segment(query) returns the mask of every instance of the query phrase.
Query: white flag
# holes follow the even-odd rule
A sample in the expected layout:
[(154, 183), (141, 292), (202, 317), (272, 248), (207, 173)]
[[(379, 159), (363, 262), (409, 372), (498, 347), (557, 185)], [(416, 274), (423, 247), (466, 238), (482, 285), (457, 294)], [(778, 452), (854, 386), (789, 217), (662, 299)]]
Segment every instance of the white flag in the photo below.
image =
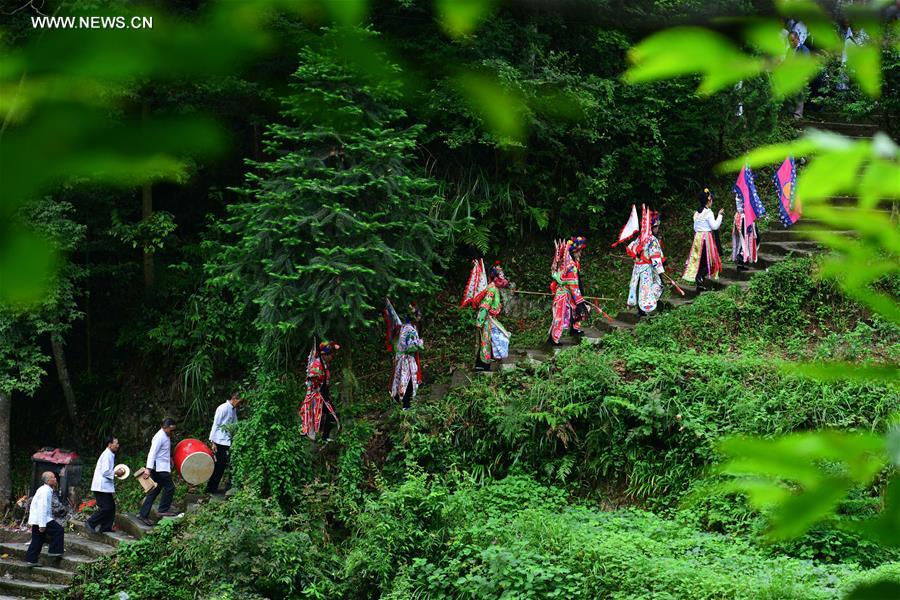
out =
[(628, 239), (640, 230), (640, 225), (635, 205), (633, 205), (629, 219), (622, 229), (617, 241), (612, 244), (613, 247)]

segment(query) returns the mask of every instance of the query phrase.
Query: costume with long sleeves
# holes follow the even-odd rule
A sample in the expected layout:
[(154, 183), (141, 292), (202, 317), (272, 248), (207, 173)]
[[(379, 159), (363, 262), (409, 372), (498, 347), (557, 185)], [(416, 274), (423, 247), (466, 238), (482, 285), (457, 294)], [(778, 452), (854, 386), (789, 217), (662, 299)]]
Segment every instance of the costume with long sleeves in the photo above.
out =
[(748, 224), (744, 214), (743, 207), (739, 205), (735, 215), (732, 232), (732, 260), (739, 265), (753, 264), (757, 262), (758, 257), (757, 253), (759, 244), (755, 223)]
[(510, 335), (497, 318), (502, 310), (502, 299), (499, 288), (510, 286), (498, 261), (492, 268), (489, 281), (482, 260), (474, 260), (461, 306), (474, 308), (477, 312), (474, 321), (476, 332), (476, 369), (485, 369), (492, 360), (500, 360), (508, 356)]
[(580, 323), (587, 311), (587, 305), (583, 296), (580, 277), (580, 261), (576, 259), (575, 254), (586, 247), (586, 239), (580, 236), (569, 240), (557, 242), (555, 255), (551, 267), (552, 281), (550, 288), (553, 295), (551, 315), (552, 320), (548, 335), (554, 344), (558, 344), (563, 332), (571, 327), (573, 334), (581, 333)]
[(693, 216), (693, 224), (695, 235), (682, 278), (687, 281), (694, 282), (701, 282), (708, 277), (715, 280), (722, 269), (721, 259), (715, 232), (717, 232), (722, 222), (722, 215), (715, 216), (710, 208), (705, 208), (700, 212), (695, 212)]
[(421, 380), (417, 357), (417, 353), (425, 348), (414, 324), (408, 322), (401, 326), (396, 346), (396, 350), (391, 388), (391, 397), (398, 401), (403, 401), (404, 408), (408, 408), (409, 401), (415, 398), (418, 386)]
[(663, 291), (663, 286), (661, 276), (665, 270), (664, 263), (665, 259), (660, 242), (652, 232), (652, 228), (658, 225), (661, 219), (659, 214), (644, 208), (649, 217), (649, 224), (643, 226), (648, 229), (626, 247), (626, 251), (634, 261), (627, 302), (627, 306), (637, 306), (643, 313), (649, 313), (655, 310)]
[(300, 407), (299, 412), (302, 424), (302, 433), (314, 440), (319, 432), (322, 423), (323, 411), (327, 410), (336, 423), (337, 417), (332, 404), (329, 391), (330, 371), (328, 365), (323, 356), (334, 352), (341, 347), (333, 342), (326, 341), (319, 344), (312, 349), (308, 358), (306, 376), (306, 395)]

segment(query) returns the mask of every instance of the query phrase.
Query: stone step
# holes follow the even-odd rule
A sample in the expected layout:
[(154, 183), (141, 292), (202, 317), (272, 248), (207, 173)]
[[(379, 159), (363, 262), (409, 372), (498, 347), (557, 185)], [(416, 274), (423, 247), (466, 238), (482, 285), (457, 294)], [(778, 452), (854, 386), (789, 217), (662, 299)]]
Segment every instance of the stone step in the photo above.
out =
[(693, 298), (690, 298), (678, 296), (674, 296), (660, 301), (659, 305), (659, 309), (666, 310), (673, 310), (693, 303)]
[(764, 241), (760, 245), (759, 250), (759, 254), (767, 254), (779, 256), (785, 256), (789, 254), (812, 253), (818, 252), (822, 250), (821, 245), (814, 241)]
[(70, 523), (73, 529), (76, 534), (89, 540), (101, 543), (117, 548), (120, 543), (134, 541), (134, 537), (122, 531), (118, 531), (95, 533), (88, 528), (85, 522), (81, 521), (71, 520)]
[[(867, 216), (884, 216), (890, 218), (892, 211), (892, 204), (890, 201), (886, 201), (873, 208), (860, 208), (856, 206), (838, 205), (831, 206), (830, 208), (839, 214), (844, 213), (860, 213)], [(802, 219), (798, 223), (803, 221)]]
[(48, 592), (63, 592), (67, 587), (66, 585), (48, 583), (36, 582), (14, 578), (8, 579), (0, 577), (0, 592), (14, 594), (20, 598), (40, 598)]
[(849, 237), (854, 237), (859, 236), (857, 232), (851, 230), (817, 229), (811, 229), (807, 227), (796, 226), (790, 229), (776, 229), (763, 232), (760, 234), (761, 242), (770, 242), (809, 241), (814, 238), (815, 234), (820, 233), (834, 234)]
[(543, 349), (536, 349), (528, 349), (525, 351), (526, 355), (522, 362), (536, 366), (550, 359), (550, 353)]
[(39, 566), (41, 567), (29, 567), (25, 561), (11, 558), (4, 559), (0, 557), (0, 579), (8, 579), (12, 578), (32, 581), (42, 583), (49, 583), (65, 585), (70, 583), (75, 575), (72, 571), (51, 567)]
[(817, 247), (802, 246), (792, 242), (793, 243), (769, 243), (760, 245), (758, 252), (758, 265), (767, 268), (772, 265), (783, 260), (790, 255), (797, 257), (810, 257), (822, 251)]
[(597, 322), (597, 327), (602, 330), (607, 332), (612, 331), (625, 329), (626, 330), (634, 329), (635, 325), (634, 323), (629, 323), (613, 319), (609, 321), (605, 319)]
[(431, 384), (429, 391), (429, 399), (432, 401), (438, 401), (444, 397), (450, 390), (450, 386), (447, 384)]
[(147, 533), (152, 532), (152, 527), (147, 526), (140, 522), (135, 514), (121, 512), (117, 512), (115, 516), (115, 522), (117, 527), (131, 536), (136, 539), (140, 539)]
[[(599, 344), (605, 334), (595, 326), (588, 326), (583, 328), (584, 332), (583, 339), (591, 344)], [(604, 317), (600, 316), (599, 319), (601, 319)]]
[(733, 280), (747, 281), (756, 273), (761, 271), (753, 266), (746, 270), (740, 270), (736, 267), (730, 266), (723, 268), (720, 274), (723, 277)]
[(801, 127), (832, 131), (847, 136), (857, 138), (868, 138), (873, 136), (879, 129), (878, 125), (871, 123), (849, 123), (829, 118), (818, 119), (812, 118), (797, 121)]
[[(38, 559), (42, 565), (69, 571), (74, 571), (80, 566), (93, 562), (96, 558), (74, 551), (67, 550), (62, 557), (51, 557), (47, 555), (48, 549), (45, 545)], [(24, 561), (29, 543), (25, 542), (8, 542), (0, 544), (0, 554), (8, 554), (9, 556), (18, 560)], [(66, 540), (66, 545), (68, 549), (68, 540)]]
[(107, 544), (68, 534), (65, 538), (65, 547), (67, 552), (75, 552), (93, 558), (100, 558), (115, 553), (115, 548)]
[[(854, 196), (832, 196), (827, 199), (827, 203), (835, 207), (858, 207), (859, 199)], [(890, 211), (892, 207), (893, 201), (889, 199), (880, 199), (873, 208), (882, 211)]]
[(615, 315), (615, 320), (625, 323), (633, 324), (637, 324), (640, 320), (640, 316), (635, 312), (625, 311), (621, 311)]

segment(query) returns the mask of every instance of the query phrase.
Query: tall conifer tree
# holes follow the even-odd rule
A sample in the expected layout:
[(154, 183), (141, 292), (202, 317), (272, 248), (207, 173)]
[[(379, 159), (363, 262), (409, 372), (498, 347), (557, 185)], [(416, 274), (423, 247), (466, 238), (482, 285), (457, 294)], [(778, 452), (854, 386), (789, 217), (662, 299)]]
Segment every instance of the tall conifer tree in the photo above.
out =
[(415, 152), (417, 137), (424, 126), (411, 123), (400, 106), (401, 92), (397, 78), (367, 77), (353, 68), (340, 51), (340, 36), (326, 35), (318, 47), (302, 49), (282, 115), (285, 121), (268, 127), (265, 162), (247, 161), (252, 168), (246, 176), (246, 186), (235, 190), (243, 199), (229, 207), (229, 216), (223, 227), (225, 235), (208, 267), (214, 283), (230, 287), (240, 299), (255, 306), (255, 323), (262, 333), (263, 349), (279, 357), (302, 351), (314, 334), (346, 341), (369, 322), (386, 293), (413, 296), (428, 292), (436, 282), (433, 269), (441, 263), (441, 245), (447, 230), (428, 215), (437, 198), (435, 182), (425, 176)]

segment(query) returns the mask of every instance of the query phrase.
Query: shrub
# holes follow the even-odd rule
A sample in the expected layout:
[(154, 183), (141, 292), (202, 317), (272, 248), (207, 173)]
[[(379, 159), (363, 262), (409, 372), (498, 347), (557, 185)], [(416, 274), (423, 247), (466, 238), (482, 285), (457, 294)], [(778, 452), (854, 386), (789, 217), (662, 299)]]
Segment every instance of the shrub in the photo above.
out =
[(239, 494), (225, 503), (210, 505), (181, 520), (165, 520), (150, 534), (138, 541), (121, 545), (117, 555), (87, 567), (79, 576), (88, 583), (80, 590), (73, 588), (72, 596), (83, 593), (85, 598), (109, 597), (125, 591), (132, 600), (212, 598), (288, 598), (312, 587), (323, 593), (332, 588), (329, 577), (336, 557), (334, 550), (313, 533), (318, 529), (303, 516), (285, 517), (275, 502), (248, 494)]
[(280, 378), (267, 374), (258, 376), (257, 387), (246, 395), (249, 415), (239, 423), (233, 436), (233, 471), (235, 481), (258, 496), (275, 498), (288, 513), (302, 498), (302, 486), (308, 480), (311, 470), (310, 445), (301, 433), (297, 410), (305, 394), (304, 384), (291, 378)]

